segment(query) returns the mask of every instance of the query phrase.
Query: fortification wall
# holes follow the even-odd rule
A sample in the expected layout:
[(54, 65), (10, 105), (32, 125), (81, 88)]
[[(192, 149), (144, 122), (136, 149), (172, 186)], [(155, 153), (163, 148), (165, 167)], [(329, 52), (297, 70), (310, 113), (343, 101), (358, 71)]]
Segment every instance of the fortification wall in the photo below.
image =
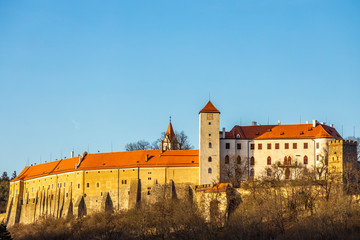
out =
[(56, 218), (61, 218), (71, 216), (79, 217), (101, 211), (120, 211), (136, 207), (141, 202), (150, 203), (156, 202), (164, 196), (168, 198), (190, 198), (192, 192), (194, 187), (198, 182), (198, 168), (177, 168), (148, 168), (114, 169), (81, 171), (77, 171), (43, 177), (21, 181), (11, 182), (9, 198), (6, 215), (6, 221), (9, 226), (19, 223), (31, 223), (44, 216), (50, 216)]

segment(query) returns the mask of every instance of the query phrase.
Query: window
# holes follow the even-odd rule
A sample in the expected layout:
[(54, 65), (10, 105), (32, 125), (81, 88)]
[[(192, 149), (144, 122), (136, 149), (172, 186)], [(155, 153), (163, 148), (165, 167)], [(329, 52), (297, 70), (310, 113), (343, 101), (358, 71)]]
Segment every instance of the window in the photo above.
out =
[(210, 132), (209, 134), (209, 138), (211, 136)]
[(267, 145), (267, 149), (271, 149), (271, 143), (268, 143)]
[(258, 150), (262, 150), (262, 144), (258, 144)]
[(78, 184), (78, 189), (80, 189), (80, 184)]
[(211, 174), (212, 173), (212, 169), (210, 168), (208, 168), (208, 173)]
[(227, 154), (225, 157), (225, 164), (229, 164), (229, 156)]
[(226, 149), (230, 149), (230, 143), (226, 143)]
[(275, 149), (279, 149), (280, 145), (279, 143), (275, 143)]
[(285, 149), (289, 149), (289, 143), (285, 143)]
[(239, 155), (237, 158), (237, 164), (241, 164), (241, 157)]
[(321, 156), (317, 155), (317, 161), (319, 161), (320, 157)]
[(209, 125), (211, 125), (211, 122), (209, 122)]
[(319, 142), (317, 142), (316, 145), (316, 149), (319, 149)]
[(287, 165), (288, 163), (287, 157), (285, 155), (284, 160), (284, 165)]
[(271, 158), (272, 157), (268, 156), (267, 161), (267, 165), (271, 165)]
[(151, 177), (148, 177), (148, 180), (151, 180)]
[(213, 143), (209, 142), (209, 148), (212, 148), (212, 144)]
[(308, 143), (304, 143), (304, 149), (308, 149)]
[(89, 188), (89, 183), (88, 184), (87, 182), (86, 187)]
[(291, 157), (289, 155), (288, 160), (288, 164), (291, 165)]
[(125, 180), (124, 183), (127, 184), (127, 180)]
[(304, 159), (304, 164), (308, 164), (308, 158), (305, 154)]
[(255, 162), (254, 157), (251, 157), (250, 161), (250, 165), (254, 165), (254, 160)]
[(237, 149), (241, 149), (241, 143), (238, 143), (237, 145)]
[(97, 182), (97, 188), (99, 188), (99, 182)]
[(64, 181), (64, 186), (65, 188), (66, 184)]
[(208, 162), (212, 162), (212, 157), (208, 157)]
[(251, 144), (250, 146), (251, 150), (254, 150), (254, 144)]
[(297, 143), (293, 143), (293, 149), (297, 149)]

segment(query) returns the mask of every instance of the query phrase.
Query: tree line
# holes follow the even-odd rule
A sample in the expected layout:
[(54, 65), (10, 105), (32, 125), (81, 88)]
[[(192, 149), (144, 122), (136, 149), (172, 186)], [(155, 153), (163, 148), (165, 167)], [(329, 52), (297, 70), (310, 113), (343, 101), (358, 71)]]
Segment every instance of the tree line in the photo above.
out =
[(17, 177), (16, 171), (14, 171), (10, 179), (9, 177), (6, 171), (4, 171), (0, 179), (0, 213), (5, 213), (6, 211), (6, 207), (9, 194), (9, 190), (10, 180), (11, 180)]
[[(135, 142), (129, 143), (125, 145), (125, 149), (126, 151), (147, 150), (158, 150), (162, 147), (160, 145), (161, 140), (163, 140), (165, 136), (165, 132), (162, 132), (161, 137), (151, 143), (145, 140), (140, 140)], [(193, 148), (187, 136), (184, 131), (175, 131), (175, 136), (177, 140), (177, 149), (180, 150), (188, 150)]]

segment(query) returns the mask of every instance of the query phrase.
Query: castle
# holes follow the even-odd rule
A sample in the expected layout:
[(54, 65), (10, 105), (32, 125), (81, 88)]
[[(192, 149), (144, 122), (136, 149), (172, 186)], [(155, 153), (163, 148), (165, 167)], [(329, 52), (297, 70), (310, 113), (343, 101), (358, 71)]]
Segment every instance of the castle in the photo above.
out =
[[(71, 215), (80, 216), (99, 211), (115, 211), (132, 208), (141, 202), (153, 202), (163, 193), (172, 198), (196, 198), (198, 193), (209, 192), (213, 191), (210, 185), (229, 182), (234, 179), (238, 181), (252, 179), (273, 174), (270, 166), (277, 165), (283, 174), (282, 179), (294, 179), (294, 170), (299, 167), (314, 170), (326, 164), (331, 165), (333, 170), (341, 173), (345, 162), (356, 162), (356, 142), (343, 140), (334, 127), (315, 121), (311, 123), (291, 125), (260, 125), (255, 122), (250, 126), (234, 126), (228, 133), (225, 129), (219, 130), (220, 111), (209, 101), (199, 113), (199, 150), (176, 150), (177, 140), (171, 122), (162, 141), (160, 150), (145, 150), (122, 152), (98, 153), (85, 153), (77, 157), (72, 154), (71, 158), (25, 167), (19, 175), (11, 181), (7, 211), (7, 224), (12, 225), (18, 223), (32, 223), (42, 216), (47, 215), (59, 218)], [(218, 191), (225, 191), (228, 185), (222, 184)]]

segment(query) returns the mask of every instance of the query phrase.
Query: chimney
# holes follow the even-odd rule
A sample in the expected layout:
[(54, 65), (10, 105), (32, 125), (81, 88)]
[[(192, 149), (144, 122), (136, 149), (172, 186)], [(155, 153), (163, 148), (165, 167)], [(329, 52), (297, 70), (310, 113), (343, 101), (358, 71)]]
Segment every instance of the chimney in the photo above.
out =
[(252, 126), (257, 126), (257, 122), (256, 121), (252, 121)]
[(334, 126), (334, 124), (329, 124), (331, 125), (329, 126), (333, 128)]
[(309, 121), (306, 121), (306, 124), (309, 124)]
[(317, 124), (317, 120), (313, 120), (313, 128), (315, 128)]
[(281, 125), (281, 121), (279, 119), (278, 121), (278, 125)]
[(71, 151), (71, 158), (75, 157), (74, 156), (74, 151)]
[(222, 134), (222, 138), (225, 139), (225, 128), (223, 128)]

